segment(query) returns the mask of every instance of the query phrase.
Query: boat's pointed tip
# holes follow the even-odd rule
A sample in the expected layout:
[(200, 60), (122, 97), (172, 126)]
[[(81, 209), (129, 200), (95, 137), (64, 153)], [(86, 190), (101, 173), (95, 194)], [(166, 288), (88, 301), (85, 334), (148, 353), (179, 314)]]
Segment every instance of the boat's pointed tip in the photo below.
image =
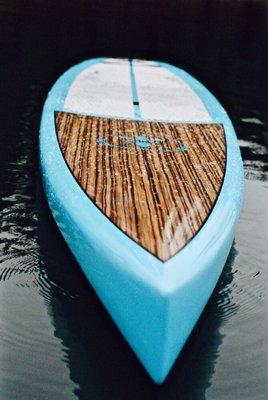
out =
[(163, 373), (154, 375), (150, 375), (152, 380), (153, 380), (154, 383), (158, 385), (162, 385), (166, 379), (169, 371), (165, 372), (167, 373)]
[(173, 365), (173, 363), (172, 363), (168, 365), (167, 364), (165, 361), (166, 360), (158, 360), (160, 361), (149, 368), (146, 368), (147, 372), (155, 384), (160, 385), (164, 383)]
[(172, 368), (176, 359), (180, 352), (181, 348), (174, 349), (174, 343), (168, 343), (164, 337), (162, 341), (158, 341), (157, 347), (157, 351), (153, 354), (149, 352), (145, 353), (144, 351), (141, 355), (140, 351), (136, 353), (147, 373), (151, 379), (155, 384), (160, 385), (164, 383), (168, 376), (170, 371)]

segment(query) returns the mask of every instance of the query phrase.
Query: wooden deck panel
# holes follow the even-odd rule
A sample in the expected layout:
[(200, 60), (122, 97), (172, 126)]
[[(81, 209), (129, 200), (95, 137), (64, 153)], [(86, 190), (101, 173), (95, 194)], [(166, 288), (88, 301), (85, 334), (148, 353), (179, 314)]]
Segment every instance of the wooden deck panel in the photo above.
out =
[(90, 198), (114, 224), (134, 240), (161, 260), (166, 261), (184, 247), (199, 230), (211, 211), (219, 193), (224, 176), (226, 155), (224, 130), (222, 124), (186, 124), (114, 119), (85, 116), (63, 112), (56, 112), (55, 116), (58, 139), (65, 160), (77, 181)]

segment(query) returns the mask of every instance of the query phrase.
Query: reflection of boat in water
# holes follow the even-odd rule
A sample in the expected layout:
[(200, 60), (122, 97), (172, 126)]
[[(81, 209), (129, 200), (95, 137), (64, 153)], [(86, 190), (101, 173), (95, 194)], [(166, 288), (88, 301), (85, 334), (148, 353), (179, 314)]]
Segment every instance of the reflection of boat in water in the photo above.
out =
[[(143, 369), (121, 335), (94, 292), (82, 274), (58, 230), (48, 208), (41, 189), (38, 200), (39, 208), (39, 226), (38, 233), (42, 264), (50, 289), (43, 291), (55, 331), (54, 333), (62, 342), (66, 357), (65, 361), (70, 371), (70, 377), (79, 387), (74, 391), (79, 399), (97, 398), (108, 399), (121, 399), (154, 398), (157, 388), (148, 378)], [(205, 393), (210, 384), (223, 337), (220, 331), (221, 325), (236, 311), (236, 307), (231, 298), (230, 293), (233, 277), (232, 267), (236, 253), (233, 246), (218, 284), (204, 312), (189, 339), (180, 357), (176, 362), (166, 383), (157, 394), (157, 399), (164, 399), (173, 398), (170, 393), (175, 393), (181, 399), (205, 399)]]

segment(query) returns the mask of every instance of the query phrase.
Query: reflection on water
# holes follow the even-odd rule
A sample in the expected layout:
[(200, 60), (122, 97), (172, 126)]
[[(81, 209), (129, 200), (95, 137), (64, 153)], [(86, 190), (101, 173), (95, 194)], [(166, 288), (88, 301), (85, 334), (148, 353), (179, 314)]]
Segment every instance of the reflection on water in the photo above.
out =
[[(0, 327), (0, 368), (1, 372), (0, 399), (111, 399), (141, 398), (172, 399), (266, 399), (268, 378), (265, 366), (268, 358), (265, 337), (267, 330), (267, 316), (264, 295), (266, 290), (268, 257), (267, 244), (267, 165), (267, 127), (264, 110), (265, 101), (262, 41), (268, 4), (263, 1), (227, 2), (213, 1), (173, 2), (127, 1), (113, 2), (113, 8), (107, 0), (64, 6), (57, 2), (36, 2), (40, 7), (20, 6), (20, 2), (14, 2), (12, 10), (7, 2), (0, 6), (2, 53), (6, 66), (1, 83), (5, 101), (1, 122), (0, 171), (0, 250)], [(169, 61), (190, 71), (209, 87), (228, 110), (235, 125), (244, 162), (246, 180), (245, 203), (236, 238), (222, 275), (206, 309), (166, 382), (160, 387), (154, 385), (147, 376), (80, 271), (55, 225), (47, 206), (41, 186), (38, 168), (38, 132), (41, 109), (46, 93), (59, 74), (69, 66), (85, 58), (106, 54), (111, 56), (144, 57)], [(155, 24), (148, 24), (148, 14)]]

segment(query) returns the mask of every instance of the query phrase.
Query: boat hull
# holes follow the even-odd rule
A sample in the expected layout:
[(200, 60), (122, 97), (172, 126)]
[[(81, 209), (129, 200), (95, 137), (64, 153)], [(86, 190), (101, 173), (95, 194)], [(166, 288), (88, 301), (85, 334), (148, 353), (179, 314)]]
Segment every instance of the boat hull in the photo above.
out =
[(54, 112), (65, 110), (66, 96), (77, 76), (85, 70), (103, 62), (105, 59), (92, 59), (69, 69), (54, 85), (46, 101), (43, 111), (40, 132), (40, 158), (44, 187), (52, 213), (60, 230), (72, 252), (92, 286), (124, 336), (154, 381), (158, 383), (163, 382), (200, 316), (219, 278), (233, 242), (235, 231), (241, 208), (243, 193), (243, 171), (241, 157), (232, 123), (223, 108), (206, 88), (184, 71), (164, 63), (160, 63), (162, 67), (186, 82), (202, 101), (213, 123), (223, 124), (225, 130), (227, 154), (224, 180), (217, 200), (206, 222), (190, 242), (174, 256), (163, 262), (140, 246), (108, 220), (90, 199), (77, 183), (66, 164), (59, 146), (54, 121)]

